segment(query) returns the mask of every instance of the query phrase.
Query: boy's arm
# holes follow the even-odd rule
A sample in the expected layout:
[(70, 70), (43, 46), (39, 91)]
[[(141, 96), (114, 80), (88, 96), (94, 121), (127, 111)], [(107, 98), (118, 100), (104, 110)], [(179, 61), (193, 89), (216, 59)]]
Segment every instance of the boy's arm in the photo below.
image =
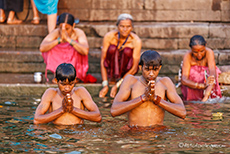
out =
[(166, 86), (167, 87), (166, 94), (167, 97), (170, 102), (166, 101), (163, 99), (161, 99), (160, 103), (158, 105), (167, 111), (179, 117), (184, 119), (186, 116), (186, 110), (184, 106), (183, 102), (179, 95), (178, 95), (176, 91), (175, 86), (172, 82), (168, 77), (165, 77), (162, 82), (163, 82), (164, 86)]
[(52, 98), (56, 92), (52, 89), (48, 89), (43, 95), (41, 101), (41, 102), (38, 106), (35, 112), (34, 120), (34, 124), (38, 124), (47, 123), (52, 121), (56, 119), (61, 116), (64, 112), (61, 106), (59, 109), (58, 109), (52, 112), (46, 114), (46, 113), (50, 107)]
[(135, 108), (141, 104), (143, 103), (140, 96), (131, 100), (127, 101), (130, 96), (131, 92), (131, 86), (136, 79), (134, 79), (131, 75), (127, 75), (122, 83), (118, 93), (117, 94), (114, 99), (111, 109), (111, 114), (113, 117), (118, 116), (131, 110)]
[(79, 89), (74, 92), (81, 98), (81, 100), (88, 111), (87, 111), (74, 107), (71, 113), (75, 115), (80, 118), (92, 121), (99, 122), (100, 122), (102, 118), (99, 110), (97, 106), (93, 100), (91, 96), (87, 90), (83, 87), (79, 87)]

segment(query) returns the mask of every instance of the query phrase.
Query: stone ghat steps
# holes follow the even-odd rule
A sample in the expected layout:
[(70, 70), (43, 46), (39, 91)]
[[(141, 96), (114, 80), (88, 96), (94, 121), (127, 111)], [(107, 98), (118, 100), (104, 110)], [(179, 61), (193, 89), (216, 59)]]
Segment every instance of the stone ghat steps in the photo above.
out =
[[(57, 88), (57, 85), (53, 84), (12, 84), (4, 84), (0, 83), (0, 97), (29, 97), (40, 98), (47, 88)], [(93, 84), (76, 84), (76, 87), (81, 86), (85, 87), (89, 92), (93, 98), (96, 97), (98, 98), (99, 91), (100, 91), (102, 87), (100, 83), (95, 83)], [(226, 97), (230, 97), (230, 86), (228, 85), (221, 85), (222, 93), (222, 95)], [(178, 94), (181, 95), (181, 91), (180, 88), (178, 88), (176, 89)], [(109, 93), (108, 92), (107, 96), (109, 97)], [(105, 98), (106, 100), (102, 99), (105, 101), (108, 100)], [(110, 88), (111, 90), (111, 87)]]
[[(45, 69), (45, 65), (40, 51), (36, 50), (22, 49), (13, 50), (15, 49), (6, 49), (8, 50), (1, 49), (0, 52), (0, 73), (26, 73), (30, 74), (36, 72), (43, 72), (44, 74)], [(171, 50), (157, 51), (161, 54), (163, 62), (163, 66), (161, 72), (161, 74), (177, 74), (180, 67), (180, 64), (183, 59), (183, 57), (187, 50), (186, 49), (180, 50)], [(98, 49), (90, 49), (89, 54), (89, 66), (88, 73), (100, 73), (100, 61), (101, 51)], [(230, 50), (214, 50), (215, 54), (215, 59), (217, 66), (221, 67), (226, 65), (230, 65)]]
[[(198, 34), (204, 36), (207, 41), (210, 48), (219, 50), (224, 49), (230, 49), (230, 23), (219, 23), (197, 22), (134, 22), (134, 32), (141, 38), (142, 42), (142, 49), (168, 50), (188, 49), (189, 40), (193, 35)], [(1, 24), (0, 27), (0, 47), (5, 48), (33, 48), (38, 49), (40, 44), (42, 40), (47, 34), (47, 27), (46, 23), (42, 23), (38, 25), (34, 25), (27, 23), (22, 24), (18, 25), (13, 25)], [(83, 29), (87, 36), (89, 42), (90, 48), (97, 48), (99, 49), (102, 45), (103, 36), (109, 31), (116, 29), (115, 22), (80, 22), (76, 27)]]

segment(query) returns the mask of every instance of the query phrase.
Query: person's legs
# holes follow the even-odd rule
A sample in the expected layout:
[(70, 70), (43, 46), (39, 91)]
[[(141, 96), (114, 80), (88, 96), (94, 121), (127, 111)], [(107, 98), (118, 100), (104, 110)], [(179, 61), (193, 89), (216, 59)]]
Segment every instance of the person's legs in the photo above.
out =
[(31, 2), (33, 13), (33, 18), (31, 22), (33, 24), (39, 24), (40, 20), (38, 11), (33, 0), (31, 0)]
[(19, 20), (15, 18), (15, 12), (14, 11), (10, 11), (8, 16), (7, 23), (8, 24), (21, 24), (22, 22), (22, 20)]
[(3, 9), (0, 9), (0, 23), (5, 22), (6, 18), (5, 13)]
[(47, 15), (47, 19), (48, 31), (50, 33), (55, 29), (57, 20), (57, 13), (53, 14)]

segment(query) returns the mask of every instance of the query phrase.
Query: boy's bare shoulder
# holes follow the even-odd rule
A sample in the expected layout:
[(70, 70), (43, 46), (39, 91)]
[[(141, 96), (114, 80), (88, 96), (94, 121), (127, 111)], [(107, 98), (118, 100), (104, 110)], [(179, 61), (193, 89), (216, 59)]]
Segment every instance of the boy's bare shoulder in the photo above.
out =
[(73, 90), (74, 93), (80, 93), (88, 91), (87, 90), (85, 87), (81, 86), (77, 87), (74, 87)]
[(134, 84), (139, 78), (139, 76), (136, 76), (129, 74), (124, 78), (124, 81), (123, 82), (131, 84)]
[(52, 96), (56, 94), (57, 94), (58, 91), (57, 88), (49, 88), (45, 91), (44, 96)]
[(167, 87), (168, 86), (172, 84), (173, 83), (171, 79), (168, 77), (158, 77), (158, 81), (159, 81)]

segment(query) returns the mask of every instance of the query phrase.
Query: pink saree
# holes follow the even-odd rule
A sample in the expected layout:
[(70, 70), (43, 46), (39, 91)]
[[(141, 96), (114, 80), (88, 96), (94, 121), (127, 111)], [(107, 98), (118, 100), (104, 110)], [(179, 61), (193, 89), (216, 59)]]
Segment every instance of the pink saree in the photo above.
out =
[(47, 70), (49, 70), (53, 73), (55, 73), (57, 67), (62, 63), (70, 63), (75, 67), (76, 71), (76, 75), (80, 80), (84, 81), (86, 74), (88, 70), (88, 55), (82, 55), (75, 50), (67, 41), (66, 43), (62, 43), (57, 45), (50, 50), (50, 51), (42, 53), (43, 58), (46, 65), (46, 69), (45, 74), (46, 79), (48, 82), (47, 74)]
[[(203, 96), (204, 98), (203, 92), (204, 94), (204, 90), (197, 89), (193, 89), (183, 85), (182, 84), (181, 89), (183, 97), (184, 100), (189, 101), (194, 100), (192, 101), (202, 100)], [(195, 81), (193, 82), (204, 83), (205, 81), (205, 72), (206, 70), (208, 75), (209, 74), (209, 70), (208, 67), (202, 66), (191, 66), (189, 78), (189, 80)], [(211, 98), (218, 98), (222, 97), (219, 84), (218, 81), (218, 77), (221, 72), (217, 66), (216, 69), (216, 82), (215, 86), (212, 91), (211, 94)]]

